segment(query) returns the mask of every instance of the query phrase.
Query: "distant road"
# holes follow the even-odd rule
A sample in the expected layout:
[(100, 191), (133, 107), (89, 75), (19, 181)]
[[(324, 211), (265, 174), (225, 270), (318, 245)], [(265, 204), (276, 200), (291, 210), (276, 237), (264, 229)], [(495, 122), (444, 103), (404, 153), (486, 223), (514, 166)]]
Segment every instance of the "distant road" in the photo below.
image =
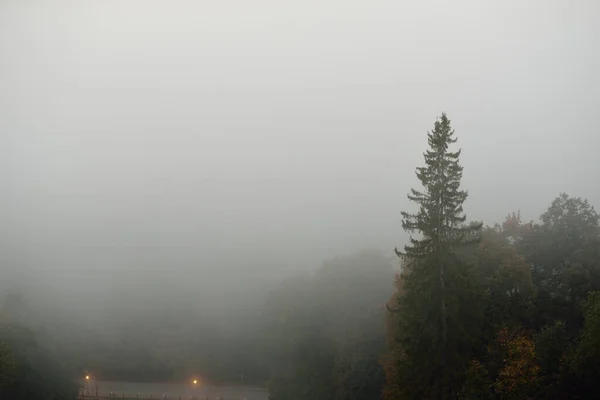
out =
[(122, 398), (123, 394), (127, 398), (135, 398), (138, 394), (140, 399), (146, 399), (161, 400), (166, 393), (168, 400), (179, 400), (179, 395), (182, 400), (189, 400), (192, 396), (199, 400), (214, 400), (218, 398), (225, 400), (268, 400), (268, 393), (266, 389), (249, 387), (215, 386), (216, 387), (188, 384), (147, 383), (113, 382), (103, 381), (91, 381), (86, 384), (90, 394), (94, 395), (97, 387), (99, 395), (106, 396), (112, 392), (116, 394), (118, 398)]

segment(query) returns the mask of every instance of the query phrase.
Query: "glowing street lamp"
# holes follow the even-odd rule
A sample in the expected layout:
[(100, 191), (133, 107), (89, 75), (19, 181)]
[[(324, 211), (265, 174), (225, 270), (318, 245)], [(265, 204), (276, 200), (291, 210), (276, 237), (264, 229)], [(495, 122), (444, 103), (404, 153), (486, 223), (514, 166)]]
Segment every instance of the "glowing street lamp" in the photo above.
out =
[(87, 375), (85, 377), (86, 381), (89, 381), (90, 377), (91, 376)]
[(195, 385), (198, 383), (196, 379), (194, 379), (193, 382), (194, 386)]

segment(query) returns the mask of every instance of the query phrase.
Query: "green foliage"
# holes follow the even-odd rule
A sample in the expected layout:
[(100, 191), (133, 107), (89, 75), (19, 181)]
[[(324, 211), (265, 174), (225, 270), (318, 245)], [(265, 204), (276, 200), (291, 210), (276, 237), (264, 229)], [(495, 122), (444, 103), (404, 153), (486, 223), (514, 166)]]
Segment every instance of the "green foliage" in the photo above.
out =
[(569, 330), (574, 333), (580, 328), (582, 320), (581, 303), (591, 290), (600, 290), (600, 239), (599, 217), (592, 206), (585, 200), (562, 193), (552, 203), (546, 212), (541, 215), (541, 224), (532, 225), (530, 229), (517, 244), (517, 248), (524, 256), (532, 271), (532, 278), (538, 293), (537, 302), (539, 314), (536, 324), (543, 325), (559, 320), (565, 321)]
[(566, 324), (562, 321), (556, 321), (541, 328), (541, 331), (536, 335), (535, 340), (537, 363), (540, 367), (540, 384), (538, 396), (544, 398), (560, 398), (561, 393), (564, 389), (565, 383), (565, 378), (569, 368), (568, 362), (568, 358), (571, 352), (571, 341), (567, 334)]
[(591, 292), (588, 297), (583, 306), (584, 314), (584, 325), (579, 338), (576, 344), (574, 353), (571, 358), (571, 368), (572, 374), (570, 383), (576, 388), (576, 393), (582, 396), (586, 394), (590, 398), (599, 398), (600, 392), (597, 383), (600, 378), (600, 292)]
[(385, 350), (385, 341), (381, 334), (370, 338), (365, 338), (354, 343), (341, 350), (336, 360), (336, 365), (334, 370), (335, 384), (335, 400), (349, 400), (354, 399), (375, 400), (381, 398), (381, 388), (384, 382), (384, 374), (378, 359)]
[(272, 398), (276, 400), (313, 399), (342, 400), (379, 399), (384, 374), (378, 359), (385, 350), (383, 315), (383, 305), (390, 292), (391, 265), (389, 260), (376, 251), (364, 251), (353, 255), (329, 260), (312, 276), (296, 277), (283, 282), (271, 295), (267, 303), (267, 314), (270, 318), (266, 334), (271, 360), (277, 367), (273, 372), (269, 387)]
[(484, 230), (482, 241), (475, 254), (476, 259), (478, 279), (485, 288), (484, 304), (485, 314), (485, 326), (486, 334), (490, 337), (501, 328), (507, 326), (528, 326), (534, 311), (535, 289), (532, 282), (530, 267), (516, 250), (513, 244), (519, 238), (519, 233), (523, 228), (518, 214), (513, 214), (508, 216), (504, 223)]
[(466, 368), (476, 347), (482, 318), (481, 301), (482, 293), (474, 276), (472, 264), (465, 255), (464, 245), (475, 242), (482, 224), (465, 224), (466, 216), (463, 212), (463, 204), (467, 197), (467, 192), (460, 189), (463, 167), (459, 165), (460, 150), (452, 152), (448, 149), (456, 140), (448, 118), (443, 112), (428, 135), (429, 149), (424, 153), (425, 167), (417, 167), (417, 176), (423, 187), (422, 191), (412, 189), (407, 197), (418, 205), (417, 213), (402, 212), (404, 229), (410, 233), (420, 233), (420, 238), (411, 237), (410, 242), (399, 255), (405, 262), (405, 270), (402, 275), (404, 294), (397, 299), (397, 307), (399, 328), (396, 339), (402, 350), (402, 357), (395, 361), (398, 378), (404, 381), (395, 384), (402, 387), (404, 398), (445, 398), (455, 396), (463, 385)]
[[(473, 283), (468, 280), (468, 268), (463, 264), (458, 264), (449, 269), (446, 281), (447, 294), (447, 319), (448, 335), (445, 343), (443, 342), (439, 301), (439, 292), (433, 284), (429, 287), (418, 282), (427, 282), (426, 270), (418, 265), (405, 278), (405, 294), (399, 298), (396, 311), (398, 316), (399, 330), (395, 339), (402, 351), (402, 357), (395, 361), (402, 381), (395, 383), (403, 388), (404, 398), (439, 398), (444, 396), (443, 389), (458, 391), (465, 377), (465, 369), (475, 351), (482, 322), (481, 295)], [(442, 350), (446, 351), (445, 361), (442, 354)]]
[(410, 233), (420, 233), (421, 237), (412, 237), (403, 252), (396, 252), (404, 261), (403, 271), (396, 281), (397, 292), (390, 301), (387, 332), (389, 352), (382, 358), (386, 379), (382, 394), (386, 400), (459, 398), (464, 399), (600, 398), (596, 383), (600, 378), (600, 218), (587, 200), (560, 194), (540, 217), (540, 223), (522, 223), (518, 213), (510, 214), (503, 224), (485, 228), (478, 247), (463, 246), (480, 239), (479, 224), (465, 225), (466, 218), (461, 207), (468, 193), (459, 189), (462, 167), (458, 164), (460, 151), (450, 152), (448, 147), (456, 141), (447, 116), (443, 113), (428, 136), (429, 149), (425, 154), (425, 166), (417, 168), (417, 175), (423, 186), (422, 191), (412, 189), (408, 197), (419, 206), (415, 214), (403, 212), (403, 228)]
[[(600, 366), (600, 292), (591, 292), (584, 304), (584, 312), (585, 322), (577, 348), (577, 357), (580, 362), (584, 364), (590, 362), (590, 366), (596, 367)], [(597, 371), (600, 369), (596, 368), (594, 369)]]
[(0, 317), (0, 343), (2, 343), (0, 355), (0, 368), (2, 368), (2, 398), (10, 399), (37, 400), (66, 400), (75, 399), (77, 392), (77, 386), (71, 374), (65, 370), (60, 357), (53, 349), (50, 341), (43, 332), (34, 332), (23, 324), (28, 320), (27, 309), (21, 294), (10, 293), (5, 302)]
[(177, 305), (156, 297), (157, 293), (144, 293), (134, 301), (136, 309), (121, 313), (122, 297), (114, 296), (115, 306), (111, 313), (111, 327), (102, 327), (103, 334), (68, 323), (52, 324), (53, 336), (39, 326), (40, 318), (29, 310), (23, 295), (13, 292), (6, 297), (0, 313), (0, 399), (65, 400), (76, 398), (74, 378), (90, 365), (95, 371), (95, 378), (156, 381), (187, 379), (193, 370), (212, 382), (237, 380), (242, 371), (247, 382), (262, 383), (270, 376), (269, 386), (272, 400), (313, 400), (490, 399), (577, 399), (600, 398), (600, 231), (600, 217), (587, 200), (561, 193), (541, 216), (539, 222), (522, 223), (519, 212), (510, 214), (503, 223), (481, 229), (483, 224), (469, 223), (462, 207), (469, 193), (461, 188), (460, 151), (449, 151), (456, 140), (447, 115), (443, 113), (427, 136), (429, 148), (424, 155), (425, 165), (415, 171), (423, 189), (412, 189), (407, 197), (417, 205), (416, 213), (402, 212), (402, 228), (411, 234), (409, 243), (398, 254), (403, 268), (395, 281), (396, 292), (390, 295), (391, 262), (378, 251), (366, 251), (326, 261), (314, 274), (294, 277), (283, 282), (268, 296), (263, 317), (241, 307), (237, 332), (226, 334), (213, 326), (216, 319), (203, 319), (186, 300)]
[(8, 345), (3, 341), (0, 345), (0, 393), (2, 393), (5, 388), (10, 388), (14, 383), (16, 376), (16, 365), (13, 354)]
[(214, 384), (238, 383), (243, 372), (245, 384), (265, 385), (268, 377), (268, 369), (260, 345), (261, 311), (259, 304), (253, 309), (241, 305), (238, 310), (221, 315), (207, 315), (188, 297), (169, 291), (157, 294), (153, 291), (130, 293), (116, 292), (113, 300), (118, 304), (106, 306), (109, 317), (104, 321), (65, 321), (54, 329), (53, 334), (60, 342), (61, 350), (73, 360), (72, 366), (90, 371), (96, 379), (103, 380), (138, 382), (179, 381), (188, 380), (190, 376), (197, 375)]
[[(454, 362), (455, 374), (460, 380), (456, 394), (460, 399), (532, 399), (595, 398), (600, 396), (596, 383), (600, 377), (600, 291), (600, 233), (598, 215), (587, 201), (561, 194), (541, 217), (541, 224), (522, 223), (518, 213), (509, 215), (504, 224), (484, 229), (481, 243), (474, 252), (460, 252), (462, 259), (473, 260), (477, 268), (465, 268), (462, 282), (474, 282), (474, 286), (454, 289), (463, 296), (467, 293), (478, 294), (485, 320), (479, 331), (474, 326), (472, 332), (479, 332), (479, 340), (472, 340), (473, 351), (463, 348), (460, 353), (473, 356), (468, 363)], [(433, 267), (428, 272), (425, 256), (407, 266), (398, 287), (397, 304), (393, 316), (397, 328), (388, 332), (394, 340), (389, 340), (390, 352), (384, 359), (386, 371), (385, 399), (396, 400), (404, 398), (442, 398), (444, 394), (434, 389), (443, 378), (444, 371), (424, 361), (439, 342), (442, 330), (441, 323), (437, 323), (439, 298), (435, 293), (436, 285)], [(464, 298), (459, 303), (464, 310), (474, 308)], [(448, 314), (448, 322), (455, 318), (460, 321), (460, 316)], [(458, 272), (449, 270), (447, 280)], [(449, 339), (452, 331), (448, 323)]]
[(419, 206), (418, 212), (414, 214), (402, 212), (403, 219), (402, 224), (403, 229), (410, 233), (419, 232), (423, 237), (416, 239), (411, 237), (409, 245), (405, 246), (404, 252), (399, 254), (412, 258), (430, 258), (434, 255), (438, 256), (450, 254), (472, 234), (480, 229), (481, 224), (463, 225), (467, 218), (463, 211), (463, 204), (468, 196), (467, 191), (459, 189), (464, 168), (459, 163), (461, 150), (454, 152), (449, 151), (449, 146), (457, 141), (446, 114), (442, 113), (441, 117), (434, 123), (434, 129), (427, 134), (429, 148), (424, 154), (425, 166), (417, 168), (416, 174), (423, 187), (422, 191), (411, 189), (408, 198)]

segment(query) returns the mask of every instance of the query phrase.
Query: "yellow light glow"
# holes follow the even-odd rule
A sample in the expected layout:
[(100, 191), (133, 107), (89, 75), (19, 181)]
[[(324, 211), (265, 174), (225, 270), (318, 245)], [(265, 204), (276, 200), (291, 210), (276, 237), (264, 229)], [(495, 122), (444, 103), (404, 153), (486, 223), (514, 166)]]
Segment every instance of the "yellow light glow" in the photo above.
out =
[(197, 380), (195, 378), (193, 381), (194, 384), (197, 384)]
[(86, 375), (85, 378), (87, 380), (91, 379), (90, 378), (89, 375)]

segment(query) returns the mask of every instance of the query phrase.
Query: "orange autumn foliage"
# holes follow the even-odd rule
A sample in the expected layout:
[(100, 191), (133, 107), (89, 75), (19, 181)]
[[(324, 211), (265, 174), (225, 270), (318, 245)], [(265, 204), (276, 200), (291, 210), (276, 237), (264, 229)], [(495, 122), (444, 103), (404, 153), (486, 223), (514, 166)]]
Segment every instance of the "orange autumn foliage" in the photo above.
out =
[(497, 337), (497, 344), (502, 355), (502, 363), (496, 379), (493, 385), (496, 392), (504, 397), (514, 398), (518, 393), (520, 398), (527, 398), (526, 395), (536, 386), (540, 369), (536, 362), (535, 346), (530, 336), (522, 332), (512, 334), (505, 328), (499, 331)]

